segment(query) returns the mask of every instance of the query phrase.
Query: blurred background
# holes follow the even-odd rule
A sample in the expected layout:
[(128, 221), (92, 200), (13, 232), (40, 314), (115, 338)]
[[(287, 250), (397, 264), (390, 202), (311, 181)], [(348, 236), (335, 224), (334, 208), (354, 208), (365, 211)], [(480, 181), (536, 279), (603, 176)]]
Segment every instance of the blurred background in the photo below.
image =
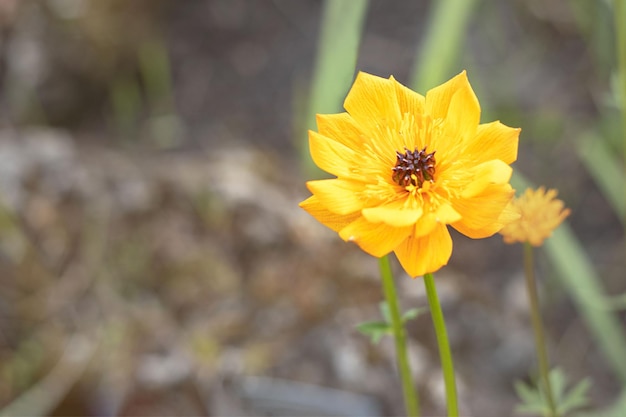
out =
[[(482, 105), (483, 122), (497, 120), (522, 129), (519, 157), (514, 167), (530, 181), (554, 188), (572, 210), (566, 235), (536, 252), (551, 358), (574, 381), (592, 378), (591, 406), (601, 408), (620, 401), (626, 381), (623, 313), (605, 308), (601, 297), (624, 293), (623, 170), (620, 160), (620, 118), (615, 93), (615, 35), (610, 2), (591, 0), (444, 1), (448, 8), (429, 1), (338, 1), (300, 0), (0, 0), (0, 406), (4, 415), (156, 416), (161, 415), (399, 415), (404, 411), (390, 337), (375, 345), (354, 329), (361, 322), (379, 319), (378, 304), (382, 299), (376, 261), (314, 221), (296, 205), (308, 195), (304, 181), (321, 175), (306, 161), (306, 132), (314, 113), (337, 112), (357, 69), (396, 79), (423, 92), (465, 69)], [(449, 265), (436, 274), (454, 354), (463, 414), (481, 416), (512, 415), (517, 399), (512, 383), (534, 374), (534, 349), (521, 264), (522, 246), (505, 246), (499, 236), (476, 242), (453, 232), (455, 249)], [(435, 338), (428, 313), (408, 323), (410, 351), (424, 415), (444, 414), (443, 387)], [(404, 309), (427, 306), (421, 279), (411, 280), (395, 265)]]

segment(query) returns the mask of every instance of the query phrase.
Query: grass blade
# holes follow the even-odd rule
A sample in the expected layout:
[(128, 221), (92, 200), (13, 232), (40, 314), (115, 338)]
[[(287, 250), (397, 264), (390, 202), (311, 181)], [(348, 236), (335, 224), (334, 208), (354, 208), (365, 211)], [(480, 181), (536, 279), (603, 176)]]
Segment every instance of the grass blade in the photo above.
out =
[(425, 37), (418, 54), (409, 85), (416, 91), (423, 93), (454, 75), (452, 70), (456, 61), (461, 55), (462, 42), (465, 38), (466, 28), (477, 0), (442, 0), (434, 2)]
[[(325, 0), (317, 54), (307, 112), (306, 123), (307, 130), (316, 128), (315, 113), (335, 113), (341, 110), (343, 100), (353, 80), (365, 15), (368, 5), (368, 0)], [(310, 174), (319, 172), (312, 162), (308, 149), (305, 131), (298, 135), (298, 140), (301, 145), (301, 161), (306, 173)]]
[(615, 153), (608, 149), (607, 142), (593, 133), (587, 133), (581, 140), (576, 148), (577, 153), (580, 159), (613, 208), (615, 212), (622, 221), (626, 221), (626, 195), (624, 191), (626, 188), (626, 180), (622, 174), (619, 161)]

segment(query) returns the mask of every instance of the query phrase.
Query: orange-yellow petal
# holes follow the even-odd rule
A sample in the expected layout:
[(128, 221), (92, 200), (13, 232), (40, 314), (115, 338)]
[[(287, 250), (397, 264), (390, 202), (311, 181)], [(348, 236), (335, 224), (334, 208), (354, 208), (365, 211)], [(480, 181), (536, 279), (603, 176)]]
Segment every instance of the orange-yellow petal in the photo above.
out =
[(316, 119), (319, 133), (322, 135), (335, 140), (353, 150), (358, 151), (362, 149), (364, 139), (363, 134), (355, 121), (348, 113), (344, 112), (345, 113), (333, 114), (317, 114)]
[(425, 236), (429, 234), (440, 224), (437, 220), (436, 214), (432, 212), (425, 213), (416, 223), (413, 234), (413, 236), (417, 238)]
[(385, 204), (374, 207), (364, 208), (362, 211), (364, 218), (370, 222), (375, 223), (384, 223), (390, 226), (397, 227), (413, 226), (422, 215), (424, 210), (420, 207), (410, 208), (406, 207), (405, 201), (402, 198)]
[[(512, 174), (512, 168), (501, 160), (497, 159), (492, 159), (473, 168), (471, 173), (475, 179), (463, 189), (461, 197), (465, 199), (474, 197), (483, 192), (489, 185), (496, 184), (504, 184), (508, 182)], [(468, 169), (468, 171), (468, 176), (470, 173)]]
[(357, 160), (358, 156), (355, 151), (349, 148), (341, 143), (313, 131), (309, 131), (309, 145), (311, 156), (316, 165), (323, 170), (338, 177), (349, 177), (353, 175), (349, 161)]
[(482, 193), (471, 198), (466, 198), (456, 199), (453, 204), (455, 209), (462, 215), (462, 219), (457, 222), (451, 224), (455, 229), (471, 238), (481, 238), (490, 236), (497, 232), (501, 229), (502, 225), (499, 221), (503, 213), (506, 209), (514, 194), (514, 191), (508, 183), (506, 184), (495, 184), (487, 186)]
[(457, 141), (470, 139), (474, 137), (480, 121), (480, 114), (481, 112), (478, 100), (467, 78), (464, 71), (462, 77), (463, 82), (461, 82), (457, 91), (452, 95), (446, 119), (446, 129)]
[(445, 203), (439, 205), (435, 211), (435, 217), (437, 222), (444, 224), (449, 224), (457, 221), (462, 218), (461, 214), (454, 209), (450, 204)]
[(390, 77), (394, 85), (397, 98), (400, 108), (400, 114), (409, 113), (415, 116), (423, 114), (425, 106), (425, 98), (421, 95), (413, 91), (400, 83), (396, 81), (394, 77)]
[(392, 126), (399, 122), (401, 117), (399, 104), (396, 98), (395, 87), (393, 80), (386, 79), (372, 75), (363, 72), (359, 72), (353, 85), (344, 102), (344, 107), (360, 126), (375, 128), (378, 126)]
[(461, 105), (465, 104), (469, 107), (461, 110), (470, 112), (470, 119), (475, 118), (475, 113), (480, 114), (480, 108), (477, 100), (470, 85), (465, 70), (452, 79), (428, 91), (426, 95), (425, 104), (425, 111), (434, 119), (445, 119), (449, 116), (455, 120), (459, 120), (466, 116), (453, 115), (450, 111), (451, 104), (454, 96), (461, 90), (461, 96), (454, 106), (453, 110), (458, 110)]
[(327, 179), (323, 180), (308, 181), (306, 184), (311, 193), (317, 196), (318, 200), (327, 210), (340, 215), (347, 215), (359, 211), (363, 208), (364, 203), (357, 193), (365, 187), (360, 183), (355, 181), (343, 179)]
[(442, 224), (438, 224), (430, 233), (422, 237), (418, 237), (410, 236), (394, 250), (402, 266), (411, 277), (421, 276), (427, 273), (435, 272), (443, 266), (447, 264), (452, 252), (452, 240), (446, 226)]
[(517, 221), (520, 217), (520, 213), (509, 203), (499, 216), (497, 220), (481, 228), (473, 229), (465, 229), (462, 224), (458, 223), (452, 225), (456, 230), (471, 238), (476, 239), (489, 237), (498, 232), (502, 232), (503, 228), (512, 222)]
[(339, 232), (340, 237), (346, 241), (351, 241), (356, 243), (364, 251), (376, 257), (381, 257), (389, 253), (401, 243), (411, 232), (414, 226), (403, 227), (399, 228), (389, 226), (383, 223), (371, 223), (364, 218), (360, 217)]
[(360, 213), (356, 212), (348, 215), (339, 215), (331, 212), (324, 207), (320, 202), (317, 196), (314, 195), (303, 201), (298, 205), (321, 223), (336, 232), (338, 232), (349, 224), (353, 222), (356, 218), (360, 217)]
[(522, 129), (509, 127), (497, 121), (479, 125), (475, 136), (464, 152), (477, 161), (487, 161), (493, 159), (499, 159), (508, 164), (512, 163), (517, 159), (519, 135)]
[(461, 214), (456, 211), (451, 205), (444, 203), (439, 206), (436, 210), (430, 211), (421, 216), (415, 224), (413, 235), (416, 238), (425, 236), (431, 233), (438, 225), (443, 224), (443, 225), (452, 223), (457, 221), (461, 218)]

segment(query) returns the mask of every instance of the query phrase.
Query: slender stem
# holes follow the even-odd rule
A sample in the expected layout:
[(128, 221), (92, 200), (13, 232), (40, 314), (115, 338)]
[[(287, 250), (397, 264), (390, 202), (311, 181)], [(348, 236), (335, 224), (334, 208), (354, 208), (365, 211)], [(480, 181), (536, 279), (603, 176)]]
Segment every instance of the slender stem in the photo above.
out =
[(383, 289), (390, 313), (395, 341), (396, 354), (397, 364), (401, 379), (404, 398), (407, 415), (416, 417), (419, 416), (419, 408), (417, 394), (413, 381), (407, 354), (406, 343), (406, 335), (403, 323), (400, 314), (399, 305), (388, 255), (379, 259), (379, 265), (382, 277)]
[(531, 318), (534, 331), (536, 350), (540, 375), (545, 391), (549, 408), (551, 417), (557, 417), (558, 415), (555, 405), (554, 399), (549, 378), (549, 369), (545, 338), (539, 305), (538, 294), (535, 282), (534, 272), (533, 249), (527, 241), (524, 245), (524, 263), (527, 291), (530, 303), (531, 311)]
[(440, 359), (443, 372), (445, 386), (448, 417), (455, 417), (459, 416), (454, 366), (451, 353), (443, 314), (436, 289), (433, 276), (430, 272), (424, 275), (424, 280), (433, 323), (435, 329), (439, 350)]

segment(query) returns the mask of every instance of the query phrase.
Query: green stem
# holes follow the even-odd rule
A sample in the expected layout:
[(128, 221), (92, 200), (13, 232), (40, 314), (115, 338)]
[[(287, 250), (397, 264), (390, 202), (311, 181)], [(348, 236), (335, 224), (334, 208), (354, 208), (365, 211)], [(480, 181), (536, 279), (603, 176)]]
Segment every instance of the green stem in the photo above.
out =
[(406, 343), (406, 335), (403, 323), (400, 314), (399, 305), (392, 272), (388, 256), (384, 256), (378, 260), (382, 278), (383, 289), (390, 313), (395, 343), (397, 363), (401, 379), (406, 410), (408, 416), (419, 416), (419, 408), (417, 394), (413, 381), (407, 354)]
[(444, 377), (448, 416), (455, 417), (459, 416), (454, 366), (451, 353), (443, 314), (436, 289), (433, 276), (430, 272), (424, 275), (424, 280), (433, 323), (435, 329), (439, 350), (440, 359)]
[(535, 282), (534, 272), (533, 249), (527, 241), (524, 245), (524, 263), (527, 291), (530, 303), (531, 317), (534, 332), (537, 357), (540, 375), (546, 395), (551, 417), (557, 417), (558, 415), (556, 408), (549, 378), (549, 369), (545, 338), (539, 305), (538, 294)]

